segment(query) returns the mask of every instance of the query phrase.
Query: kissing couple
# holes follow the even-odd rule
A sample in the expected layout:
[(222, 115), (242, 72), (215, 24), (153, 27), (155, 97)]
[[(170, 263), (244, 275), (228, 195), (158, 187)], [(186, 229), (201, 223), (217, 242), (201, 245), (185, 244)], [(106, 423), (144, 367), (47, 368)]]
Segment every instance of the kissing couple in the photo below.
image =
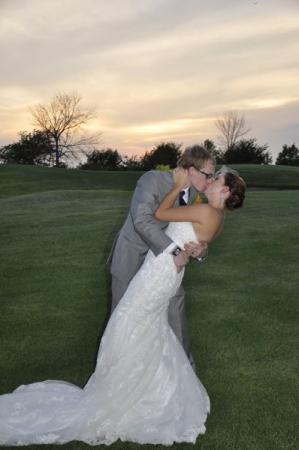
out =
[[(100, 343), (95, 370), (83, 388), (61, 381), (50, 380), (20, 386), (13, 393), (0, 395), (0, 445), (61, 444), (75, 440), (83, 441), (92, 445), (111, 444), (118, 440), (147, 444), (171, 445), (176, 442), (195, 443), (198, 435), (206, 432), (205, 424), (210, 408), (210, 401), (206, 390), (195, 373), (195, 365), (190, 350), (187, 332), (182, 283), (186, 264), (191, 257), (199, 264), (207, 256), (207, 247), (222, 233), (225, 213), (243, 206), (246, 184), (236, 172), (224, 167), (214, 175), (215, 165), (213, 157), (202, 147), (194, 146), (186, 149), (173, 172), (150, 171), (141, 176), (134, 191), (128, 216), (115, 241), (109, 260), (112, 277), (112, 313)], [(198, 191), (205, 193), (207, 203), (194, 202)]]

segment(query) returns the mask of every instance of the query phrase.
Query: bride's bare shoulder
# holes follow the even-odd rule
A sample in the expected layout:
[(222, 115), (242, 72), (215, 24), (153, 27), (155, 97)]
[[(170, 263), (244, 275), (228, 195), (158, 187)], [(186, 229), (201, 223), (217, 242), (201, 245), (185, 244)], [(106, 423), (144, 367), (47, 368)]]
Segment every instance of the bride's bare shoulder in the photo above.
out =
[(207, 204), (201, 204), (197, 206), (200, 219), (196, 225), (195, 223), (195, 228), (197, 228), (199, 235), (201, 240), (208, 242), (212, 242), (215, 238), (221, 232), (223, 225), (223, 215), (218, 212), (215, 208)]
[(203, 223), (204, 222), (208, 222), (218, 224), (221, 219), (221, 217), (218, 211), (213, 207), (206, 203), (196, 205), (200, 214)]
[(196, 206), (201, 213), (201, 214), (208, 215), (212, 215), (217, 214), (217, 212), (214, 207), (210, 206), (208, 203), (197, 204)]

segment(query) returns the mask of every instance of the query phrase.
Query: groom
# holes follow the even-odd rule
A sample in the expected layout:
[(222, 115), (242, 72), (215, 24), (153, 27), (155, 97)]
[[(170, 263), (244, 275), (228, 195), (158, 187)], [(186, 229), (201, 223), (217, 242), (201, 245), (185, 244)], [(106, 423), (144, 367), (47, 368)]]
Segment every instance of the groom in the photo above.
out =
[[(173, 174), (169, 172), (148, 171), (138, 181), (133, 195), (128, 216), (115, 241), (108, 260), (112, 277), (112, 312), (125, 292), (130, 281), (140, 268), (149, 249), (157, 256), (165, 250), (172, 253), (176, 265), (179, 271), (186, 264), (190, 256), (202, 261), (207, 254), (207, 245), (203, 243), (190, 243), (185, 246), (185, 250), (180, 249), (164, 232), (168, 224), (164, 222), (157, 221), (153, 214), (165, 196), (173, 186)], [(187, 170), (191, 188), (183, 192), (175, 205), (192, 204), (198, 191), (204, 192), (214, 174), (215, 164), (213, 157), (203, 147), (196, 145), (185, 150), (178, 162), (178, 167), (182, 167)], [(184, 298), (184, 290), (182, 285), (170, 302), (168, 314), (169, 323), (184, 349), (193, 367), (194, 363), (189, 347), (189, 343), (187, 331)]]

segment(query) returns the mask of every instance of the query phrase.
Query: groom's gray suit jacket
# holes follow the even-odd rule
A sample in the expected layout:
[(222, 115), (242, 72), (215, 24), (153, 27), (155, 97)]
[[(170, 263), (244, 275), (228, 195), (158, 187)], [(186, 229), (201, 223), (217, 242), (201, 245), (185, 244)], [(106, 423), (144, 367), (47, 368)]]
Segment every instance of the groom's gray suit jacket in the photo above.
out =
[[(163, 232), (169, 223), (159, 221), (154, 218), (154, 213), (162, 201), (166, 194), (170, 191), (173, 186), (173, 178), (172, 173), (168, 172), (154, 171), (148, 171), (138, 181), (131, 202), (129, 213), (124, 224), (114, 242), (108, 261), (112, 275), (123, 282), (128, 284), (140, 267), (143, 262), (148, 250), (151, 249), (155, 255), (159, 254), (172, 243), (172, 240)], [(192, 203), (196, 193), (195, 189), (191, 187), (188, 204)]]

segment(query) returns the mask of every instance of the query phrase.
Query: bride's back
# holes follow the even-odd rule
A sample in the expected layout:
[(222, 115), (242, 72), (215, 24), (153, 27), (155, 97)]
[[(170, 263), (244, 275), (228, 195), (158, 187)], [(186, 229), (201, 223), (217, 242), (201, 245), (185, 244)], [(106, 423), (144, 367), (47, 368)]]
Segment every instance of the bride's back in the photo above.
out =
[(224, 213), (221, 211), (207, 204), (202, 204), (200, 205), (196, 205), (196, 208), (201, 208), (200, 215), (200, 222), (194, 222), (193, 225), (196, 236), (198, 241), (203, 241), (209, 243), (213, 241), (221, 234), (223, 230), (224, 220)]

